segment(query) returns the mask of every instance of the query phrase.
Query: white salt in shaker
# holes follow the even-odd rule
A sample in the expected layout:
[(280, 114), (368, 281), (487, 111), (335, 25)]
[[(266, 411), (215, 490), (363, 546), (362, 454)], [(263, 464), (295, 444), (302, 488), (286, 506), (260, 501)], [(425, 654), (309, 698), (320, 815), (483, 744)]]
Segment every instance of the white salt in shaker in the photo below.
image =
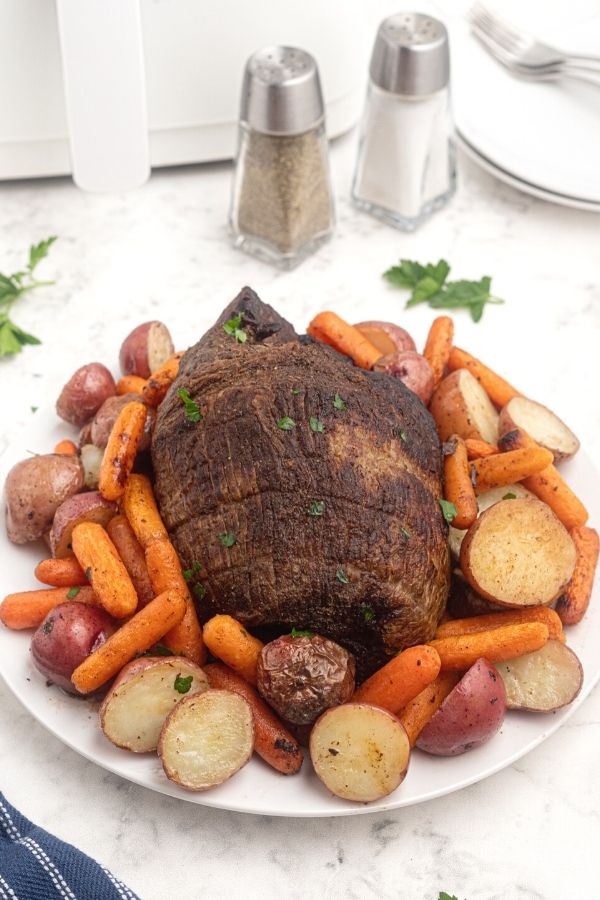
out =
[(456, 185), (454, 145), (452, 141), (449, 95), (449, 55), (448, 36), (445, 26), (433, 17), (417, 13), (400, 13), (385, 19), (379, 27), (371, 58), (369, 87), (362, 121), (360, 142), (352, 193), (354, 204), (399, 229), (413, 230), (433, 212), (443, 206), (453, 194)]

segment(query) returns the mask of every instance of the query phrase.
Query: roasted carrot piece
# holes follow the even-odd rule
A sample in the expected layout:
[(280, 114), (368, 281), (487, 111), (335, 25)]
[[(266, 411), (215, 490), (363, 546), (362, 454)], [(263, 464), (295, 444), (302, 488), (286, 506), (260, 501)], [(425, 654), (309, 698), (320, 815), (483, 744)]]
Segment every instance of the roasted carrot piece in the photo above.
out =
[(356, 691), (352, 698), (352, 702), (362, 702), (377, 705), (396, 713), (403, 708), (419, 693), (436, 678), (440, 670), (440, 659), (437, 651), (429, 645), (417, 645), (401, 652), (366, 680)]
[(83, 661), (72, 674), (72, 681), (77, 690), (82, 693), (88, 693), (96, 690), (113, 677), (130, 661), (138, 654), (148, 650), (182, 619), (185, 612), (185, 599), (176, 592), (167, 591), (153, 599), (149, 604), (139, 611), (108, 638), (106, 642)]
[(164, 398), (168, 389), (178, 375), (180, 360), (183, 355), (183, 351), (175, 354), (155, 371), (150, 376), (142, 390), (142, 396), (144, 403), (154, 407), (158, 406)]
[(264, 645), (260, 640), (252, 636), (240, 622), (228, 615), (216, 615), (206, 622), (203, 629), (204, 642), (211, 653), (227, 665), (251, 684), (256, 685), (257, 681), (257, 664), (260, 653)]
[(547, 626), (549, 633), (549, 639), (564, 641), (562, 623), (558, 614), (552, 608), (539, 606), (520, 609), (508, 609), (504, 611), (451, 620), (439, 625), (435, 635), (436, 640), (453, 635), (468, 634), (480, 631), (486, 631), (496, 627), (521, 624), (528, 622), (541, 622)]
[[(588, 518), (588, 513), (586, 508), (564, 480), (553, 464), (548, 466), (540, 472), (530, 476), (523, 480), (523, 485), (539, 499), (548, 505), (565, 527), (569, 530), (575, 527), (584, 525)], [(515, 449), (535, 446), (534, 442), (528, 434), (520, 429), (516, 429), (502, 436), (499, 443), (501, 450), (507, 452)]]
[(440, 316), (435, 318), (429, 330), (424, 349), (423, 355), (430, 365), (434, 374), (434, 387), (436, 387), (442, 379), (450, 355), (454, 333), (454, 322), (449, 316)]
[(307, 329), (308, 334), (320, 340), (325, 336), (327, 343), (333, 346), (340, 352), (350, 357), (357, 366), (366, 369), (372, 369), (375, 364), (382, 354), (358, 329), (348, 323), (336, 314), (332, 312), (324, 312), (319, 314), (312, 320)]
[(467, 530), (477, 517), (478, 511), (477, 499), (474, 491), (465, 443), (459, 435), (452, 435), (448, 442), (444, 443), (444, 458), (443, 462), (444, 472), (444, 498), (456, 507), (456, 514), (452, 522), (453, 527)]
[(158, 540), (149, 544), (146, 550), (146, 564), (154, 592), (158, 594), (168, 590), (173, 590), (182, 594), (186, 602), (186, 611), (182, 620), (164, 636), (163, 643), (176, 654), (180, 653), (199, 665), (205, 663), (206, 655), (201, 626), (199, 622), (194, 603), (186, 582), (182, 574), (181, 563), (173, 544), (168, 540)]
[(303, 753), (297, 740), (285, 727), (252, 686), (239, 675), (220, 663), (214, 663), (203, 667), (212, 688), (228, 690), (241, 695), (249, 704), (253, 713), (255, 728), (255, 750), (264, 760), (269, 765), (284, 775), (295, 774), (302, 767)]
[(126, 482), (134, 464), (140, 442), (142, 438), (148, 410), (144, 404), (134, 401), (124, 406), (118, 416), (110, 433), (100, 468), (99, 479), (99, 491), (105, 499), (113, 501), (120, 499), (124, 491)]
[(492, 663), (517, 657), (541, 648), (547, 642), (549, 635), (548, 626), (539, 622), (529, 622), (521, 624), (497, 627), (489, 630), (431, 640), (430, 646), (436, 649), (440, 657), (442, 670), (466, 670), (482, 656)]
[(492, 488), (521, 481), (542, 471), (552, 464), (553, 456), (552, 452), (541, 447), (536, 445), (526, 448), (500, 453), (475, 460), (470, 463), (471, 471), (476, 493), (479, 494)]
[(146, 476), (139, 474), (131, 474), (127, 480), (121, 506), (139, 542), (144, 549), (154, 540), (168, 540), (168, 534), (160, 516), (150, 480)]
[(108, 535), (113, 542), (138, 595), (139, 607), (145, 606), (159, 591), (154, 592), (149, 576), (144, 551), (126, 517), (122, 515), (117, 515), (112, 518), (106, 527)]
[(556, 611), (564, 625), (574, 625), (581, 621), (588, 607), (591, 596), (600, 547), (599, 536), (595, 529), (584, 526), (579, 526), (571, 529), (570, 534), (575, 544), (576, 550), (576, 559), (575, 568), (570, 582), (556, 606)]
[(502, 408), (511, 398), (522, 395), (515, 388), (476, 358), (464, 350), (454, 346), (449, 354), (448, 367), (451, 371), (462, 368), (467, 369), (480, 383), (492, 401), (497, 407)]
[(75, 443), (69, 439), (65, 439), (57, 443), (54, 448), (53, 452), (57, 454), (72, 455), (77, 455), (77, 447)]
[(428, 722), (444, 700), (457, 684), (462, 676), (458, 671), (441, 672), (433, 682), (427, 686), (418, 694), (399, 712), (398, 716), (407, 733), (411, 747), (415, 746), (417, 738)]
[(146, 379), (133, 375), (124, 375), (116, 382), (116, 394), (120, 396), (130, 393), (138, 394), (142, 395), (146, 383)]
[(497, 454), (500, 451), (498, 447), (483, 440), (472, 438), (465, 439), (465, 444), (469, 461)]
[(0, 605), (0, 619), (6, 627), (16, 630), (31, 628), (37, 628), (43, 621), (48, 612), (59, 604), (73, 600), (91, 605), (100, 606), (99, 600), (90, 585), (82, 587), (63, 587), (13, 593), (6, 596)]
[(82, 522), (73, 529), (72, 544), (74, 553), (105, 610), (116, 618), (124, 618), (135, 612), (138, 604), (137, 593), (124, 565), (114, 545), (103, 527), (94, 522)]
[(73, 556), (58, 559), (53, 558), (42, 560), (36, 567), (34, 571), (35, 577), (44, 584), (60, 587), (84, 586), (89, 584), (85, 574), (77, 559)]

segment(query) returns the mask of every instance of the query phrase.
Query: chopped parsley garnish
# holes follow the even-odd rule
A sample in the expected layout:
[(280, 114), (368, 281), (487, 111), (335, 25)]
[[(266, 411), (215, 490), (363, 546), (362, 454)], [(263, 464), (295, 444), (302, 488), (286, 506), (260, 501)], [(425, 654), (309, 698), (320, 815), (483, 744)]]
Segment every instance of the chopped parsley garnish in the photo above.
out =
[(309, 515), (315, 517), (319, 517), (323, 515), (325, 507), (324, 501), (319, 501), (313, 500), (310, 505), (307, 511)]
[(452, 503), (441, 498), (440, 497), (439, 502), (445, 521), (450, 525), (456, 516), (457, 512), (456, 506)]
[(178, 396), (182, 401), (186, 418), (190, 421), (196, 423), (200, 421), (203, 417), (201, 413), (198, 405), (190, 396), (188, 390), (183, 388), (178, 390)]
[(192, 589), (194, 594), (199, 600), (203, 600), (206, 595), (206, 587), (201, 583), (196, 583)]
[(458, 899), (455, 895), (451, 895), (444, 891), (440, 891), (442, 892), (439, 892), (438, 900), (458, 900)]
[(291, 393), (296, 396), (297, 394), (298, 396), (301, 392), (302, 391), (298, 388), (292, 388)]
[(178, 693), (183, 694), (187, 693), (190, 689), (192, 684), (193, 679), (193, 675), (185, 676), (177, 675), (174, 682), (174, 688)]
[(517, 498), (516, 494), (512, 492), (508, 492), (507, 494), (503, 495), (502, 499), (505, 500), (510, 500), (517, 499)]
[(411, 535), (410, 531), (404, 527), (401, 527), (400, 530), (403, 536), (407, 539), (409, 539)]
[(401, 428), (396, 429), (396, 433), (399, 438), (402, 442), (406, 442), (407, 440), (407, 434), (405, 430)]
[(312, 415), (309, 419), (309, 426), (313, 432), (322, 433), (325, 431), (325, 427), (324, 423), (317, 418)]
[(80, 591), (80, 587), (76, 586), (72, 587), (71, 587), (67, 593), (67, 599), (71, 600), (75, 598), (78, 594)]
[(338, 393), (336, 393), (333, 400), (333, 404), (334, 408), (341, 411), (345, 411), (347, 409), (347, 405), (345, 401), (341, 397)]
[(202, 568), (201, 564), (197, 562), (193, 562), (191, 568), (182, 570), (182, 574), (185, 581), (189, 583), (193, 578), (196, 575), (200, 572)]
[(223, 532), (219, 534), (219, 539), (221, 543), (224, 547), (229, 548), (233, 547), (237, 543), (237, 539), (234, 533)]
[(158, 643), (152, 647), (148, 650), (139, 655), (141, 656), (175, 656), (174, 652), (164, 645), (160, 643)]
[(293, 638), (302, 637), (312, 638), (314, 633), (308, 630), (304, 630), (296, 629), (294, 626), (291, 631), (291, 635)]
[(247, 339), (247, 335), (244, 329), (241, 327), (244, 314), (244, 310), (239, 312), (224, 324), (223, 328), (226, 333), (235, 337), (236, 341), (243, 344)]
[(368, 623), (374, 620), (375, 616), (375, 613), (373, 609), (370, 605), (364, 605), (362, 613), (364, 622)]
[(277, 421), (278, 428), (284, 431), (290, 431), (294, 429), (296, 425), (295, 421), (289, 416), (284, 416)]
[(37, 406), (31, 406), (30, 408), (33, 415), (37, 411), (39, 407)]
[(336, 579), (342, 584), (347, 584), (351, 581), (344, 571), (343, 568), (339, 568), (336, 572)]

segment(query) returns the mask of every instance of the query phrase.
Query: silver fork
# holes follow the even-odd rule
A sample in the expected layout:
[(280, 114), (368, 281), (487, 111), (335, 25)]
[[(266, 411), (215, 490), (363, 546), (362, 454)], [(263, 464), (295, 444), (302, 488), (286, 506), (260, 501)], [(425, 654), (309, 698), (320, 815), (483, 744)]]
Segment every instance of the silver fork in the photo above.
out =
[(468, 16), (476, 35), (497, 60), (517, 74), (527, 77), (546, 80), (564, 76), (569, 76), (600, 83), (600, 56), (573, 54), (567, 54), (549, 45), (538, 41), (529, 35), (516, 29), (502, 20), (498, 16), (487, 9), (483, 3), (477, 2), (469, 11)]

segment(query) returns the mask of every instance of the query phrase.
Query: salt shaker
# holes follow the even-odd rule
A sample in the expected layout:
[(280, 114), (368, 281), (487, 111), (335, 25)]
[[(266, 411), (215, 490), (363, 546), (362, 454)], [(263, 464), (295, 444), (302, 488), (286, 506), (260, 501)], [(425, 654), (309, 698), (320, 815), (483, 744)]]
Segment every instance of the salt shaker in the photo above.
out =
[(305, 50), (284, 46), (272, 46), (257, 52), (248, 59), (244, 75), (239, 126), (239, 145), (235, 168), (230, 215), (230, 230), (235, 245), (260, 258), (284, 268), (292, 268), (330, 237), (334, 227), (334, 208), (329, 172), (324, 106), (317, 66), (313, 57)]
[(441, 22), (430, 16), (417, 13), (401, 13), (386, 18), (379, 27), (371, 58), (369, 87), (362, 121), (360, 143), (352, 193), (355, 205), (398, 228), (410, 231), (447, 202), (454, 192), (456, 183), (454, 146), (452, 141), (449, 96), (449, 51), (447, 30)]

